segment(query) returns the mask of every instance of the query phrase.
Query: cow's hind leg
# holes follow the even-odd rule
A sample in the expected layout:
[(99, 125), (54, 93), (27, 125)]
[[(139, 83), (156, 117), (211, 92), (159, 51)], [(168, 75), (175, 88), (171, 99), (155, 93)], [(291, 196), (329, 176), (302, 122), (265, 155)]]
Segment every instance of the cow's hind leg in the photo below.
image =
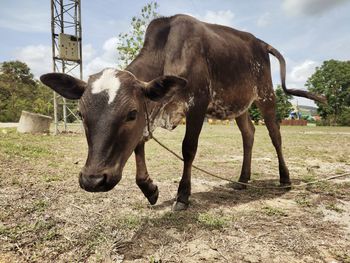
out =
[(189, 197), (191, 193), (191, 172), (192, 164), (196, 154), (198, 144), (198, 140), (202, 127), (205, 115), (207, 104), (203, 103), (205, 104), (201, 107), (197, 107), (189, 112), (186, 117), (186, 131), (184, 139), (182, 145), (182, 151), (184, 162), (183, 172), (181, 180), (179, 186), (176, 201), (174, 205), (173, 210), (178, 211), (187, 209), (189, 202)]
[(150, 204), (154, 205), (157, 201), (159, 192), (158, 193), (158, 189), (157, 185), (153, 184), (153, 182), (148, 173), (145, 161), (144, 145), (144, 141), (135, 148), (134, 153), (135, 151), (136, 165), (137, 170), (136, 173), (136, 182), (139, 187), (148, 200)]
[[(251, 167), (252, 149), (254, 141), (254, 137), (255, 129), (254, 125), (253, 125), (248, 112), (246, 112), (235, 119), (239, 128), (241, 132), (243, 143), (243, 150), (244, 152), (243, 163), (239, 180), (239, 182), (246, 183), (250, 180), (251, 172)], [(234, 184), (234, 188), (240, 190), (240, 189), (244, 189), (247, 187), (244, 185), (238, 184)]]
[(286, 186), (291, 184), (288, 169), (285, 163), (284, 158), (282, 152), (282, 143), (280, 131), (280, 127), (276, 117), (276, 106), (274, 97), (270, 97), (269, 100), (261, 101), (256, 102), (258, 107), (261, 111), (262, 114), (271, 139), (277, 153), (279, 164), (280, 182), (281, 186)]

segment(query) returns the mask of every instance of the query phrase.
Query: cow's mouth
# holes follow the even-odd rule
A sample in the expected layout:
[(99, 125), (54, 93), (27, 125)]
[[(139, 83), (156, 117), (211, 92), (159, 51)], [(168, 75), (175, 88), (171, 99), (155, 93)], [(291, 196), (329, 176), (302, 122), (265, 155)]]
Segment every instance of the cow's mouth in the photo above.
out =
[(121, 178), (121, 175), (111, 175), (107, 174), (97, 175), (85, 175), (81, 172), (79, 176), (79, 183), (81, 188), (89, 192), (106, 192), (114, 188), (114, 186), (118, 184)]

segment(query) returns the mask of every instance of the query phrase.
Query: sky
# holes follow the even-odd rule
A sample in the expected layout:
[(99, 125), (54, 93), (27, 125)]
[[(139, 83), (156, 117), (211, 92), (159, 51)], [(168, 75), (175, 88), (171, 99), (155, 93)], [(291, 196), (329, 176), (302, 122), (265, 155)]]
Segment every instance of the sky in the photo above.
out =
[[(159, 6), (158, 12), (162, 15), (169, 16), (180, 13), (192, 15), (201, 20), (212, 23), (221, 24), (251, 33), (273, 46), (281, 52), (287, 61), (287, 87), (305, 89), (304, 85), (307, 79), (323, 61), (331, 59), (344, 60), (350, 60), (350, 0), (262, 0), (258, 1), (248, 0), (243, 1), (235, 0), (158, 0)], [(45, 73), (52, 71), (50, 11), (50, 0), (0, 0), (0, 62), (12, 60), (19, 60), (28, 64), (36, 78)], [(109, 0), (100, 1), (92, 0), (81, 0), (83, 39), (83, 66), (84, 78), (107, 67), (118, 67), (118, 56), (116, 48), (119, 33), (124, 33), (130, 31), (130, 22), (132, 17), (139, 14), (142, 7), (150, 1), (144, 0), (125, 1)], [(278, 61), (271, 56), (273, 82), (275, 86), (280, 84)], [(300, 97), (292, 101), (301, 105), (315, 105), (312, 101)]]

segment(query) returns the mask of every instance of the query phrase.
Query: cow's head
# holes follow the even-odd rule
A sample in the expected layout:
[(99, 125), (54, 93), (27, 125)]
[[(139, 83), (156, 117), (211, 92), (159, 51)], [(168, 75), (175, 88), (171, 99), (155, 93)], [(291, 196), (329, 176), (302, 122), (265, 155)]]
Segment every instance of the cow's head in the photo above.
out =
[(107, 191), (113, 188), (121, 179), (123, 167), (137, 145), (142, 140), (144, 127), (146, 126), (145, 105), (146, 100), (161, 101), (168, 100), (186, 86), (187, 81), (182, 78), (174, 76), (161, 76), (149, 82), (142, 82), (129, 72), (108, 68), (97, 74), (90, 76), (87, 83), (68, 75), (60, 73), (51, 73), (40, 76), (42, 82), (67, 99), (79, 99), (79, 109), (84, 126), (88, 145), (88, 157), (79, 177), (80, 186), (87, 191)]

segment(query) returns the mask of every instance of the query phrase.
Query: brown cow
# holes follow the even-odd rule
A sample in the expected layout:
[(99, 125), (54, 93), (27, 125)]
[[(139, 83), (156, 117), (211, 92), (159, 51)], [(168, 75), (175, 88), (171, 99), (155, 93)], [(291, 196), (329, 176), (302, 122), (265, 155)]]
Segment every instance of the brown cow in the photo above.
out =
[[(274, 48), (250, 34), (224, 26), (205, 23), (186, 15), (177, 15), (172, 17), (153, 20), (148, 27), (143, 48), (134, 61), (123, 71), (112, 69), (106, 69), (90, 77), (87, 83), (64, 74), (54, 73), (43, 75), (41, 81), (63, 96), (69, 99), (80, 99), (79, 106), (84, 125), (89, 149), (86, 163), (80, 174), (79, 181), (82, 188), (88, 191), (107, 191), (113, 188), (121, 179), (123, 167), (134, 150), (137, 168), (136, 182), (151, 204), (155, 204), (158, 197), (158, 189), (148, 174), (145, 161), (144, 145), (149, 136), (148, 126), (152, 131), (157, 127), (162, 127), (170, 130), (175, 128), (186, 115), (186, 131), (182, 146), (184, 166), (174, 209), (178, 210), (187, 209), (191, 188), (191, 167), (197, 150), (198, 140), (205, 116), (222, 119), (235, 118), (242, 134), (244, 149), (244, 159), (239, 181), (246, 183), (251, 179), (251, 159), (254, 136), (254, 127), (247, 112), (253, 101), (258, 106), (263, 116), (278, 157), (280, 178), (281, 185), (290, 185), (289, 171), (286, 166), (282, 153), (279, 125), (276, 121), (275, 98), (271, 77), (269, 55), (274, 55), (280, 62), (282, 87), (286, 93), (309, 98), (323, 102), (325, 98), (304, 91), (287, 89), (285, 85), (285, 62), (281, 54)], [(146, 119), (149, 113), (149, 124)]]

